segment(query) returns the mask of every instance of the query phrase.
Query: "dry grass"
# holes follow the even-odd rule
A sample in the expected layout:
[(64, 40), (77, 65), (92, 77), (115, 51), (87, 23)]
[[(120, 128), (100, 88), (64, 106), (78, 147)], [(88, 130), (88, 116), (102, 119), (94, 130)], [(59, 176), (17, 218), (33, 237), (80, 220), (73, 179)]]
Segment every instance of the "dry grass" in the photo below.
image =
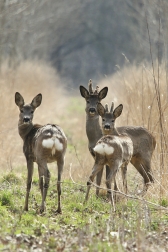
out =
[[(17, 90), (22, 94), (26, 103), (30, 102), (36, 94), (42, 93), (43, 97), (42, 104), (35, 113), (34, 122), (42, 124), (51, 123), (59, 124), (64, 130), (68, 138), (68, 149), (66, 157), (66, 163), (63, 178), (70, 178), (69, 170), (71, 166), (71, 174), (75, 181), (80, 181), (84, 185), (92, 168), (93, 161), (87, 148), (87, 140), (85, 132), (85, 103), (84, 99), (80, 97), (78, 89), (75, 96), (69, 94), (53, 68), (41, 62), (24, 62), (14, 70), (9, 69), (5, 63), (2, 68), (0, 74), (0, 85), (1, 89), (0, 110), (1, 114), (0, 121), (0, 144), (1, 154), (0, 163), (1, 173), (5, 174), (12, 170), (18, 173), (26, 175), (26, 163), (22, 151), (22, 141), (17, 131), (18, 113), (18, 109), (14, 101), (14, 94)], [(159, 82), (159, 90), (160, 102), (158, 107), (158, 100), (156, 94), (156, 88), (151, 68), (143, 66), (138, 67), (132, 66), (125, 67), (122, 71), (119, 69), (114, 75), (100, 81), (100, 83), (92, 83), (97, 84), (101, 87), (108, 86), (109, 90), (108, 97), (101, 103), (104, 103), (114, 101), (116, 106), (122, 102), (124, 106), (124, 110), (122, 116), (117, 120), (117, 125), (139, 125), (147, 127), (157, 139), (157, 145), (152, 162), (152, 167), (156, 181), (149, 191), (147, 196), (159, 199), (160, 195), (167, 197), (167, 193), (166, 183), (168, 178), (167, 165), (167, 148), (166, 144), (167, 128), (167, 74), (163, 64), (159, 70), (159, 77), (155, 76), (157, 84)], [(131, 165), (128, 174), (132, 190), (136, 190), (137, 184), (142, 184), (142, 179)], [(56, 171), (52, 169), (51, 173), (53, 176)], [(162, 113), (160, 119), (159, 108)], [(162, 129), (160, 122), (162, 122)]]

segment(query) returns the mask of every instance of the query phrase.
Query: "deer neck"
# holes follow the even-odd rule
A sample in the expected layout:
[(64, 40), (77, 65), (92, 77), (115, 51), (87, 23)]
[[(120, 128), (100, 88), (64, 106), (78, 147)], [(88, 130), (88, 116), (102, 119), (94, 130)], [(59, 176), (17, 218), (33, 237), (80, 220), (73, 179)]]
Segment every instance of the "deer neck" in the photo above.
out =
[(114, 129), (106, 130), (103, 129), (103, 135), (112, 135), (119, 136), (120, 135), (116, 128), (112, 128)]
[(94, 147), (97, 141), (101, 138), (102, 134), (102, 132), (99, 122), (99, 115), (93, 116), (93, 117), (86, 115), (86, 133), (89, 141), (89, 145)]
[(33, 123), (26, 124), (22, 124), (24, 123), (20, 121), (19, 120), (18, 127), (19, 134), (23, 140), (24, 141), (26, 137), (33, 127)]

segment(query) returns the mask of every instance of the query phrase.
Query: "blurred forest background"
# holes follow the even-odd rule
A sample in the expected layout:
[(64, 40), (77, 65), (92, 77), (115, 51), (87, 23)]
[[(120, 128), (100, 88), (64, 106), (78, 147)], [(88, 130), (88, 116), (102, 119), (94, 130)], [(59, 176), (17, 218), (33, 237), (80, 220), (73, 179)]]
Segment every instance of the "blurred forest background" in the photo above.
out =
[(24, 60), (30, 60), (34, 59), (43, 60), (50, 63), (57, 71), (67, 84), (74, 87), (87, 82), (91, 78), (97, 81), (101, 78), (109, 75), (115, 72), (116, 66), (121, 68), (127, 60), (131, 63), (138, 65), (147, 62), (151, 62), (151, 50), (154, 61), (157, 58), (160, 62), (163, 58), (167, 60), (168, 22), (168, 1), (166, 0), (97, 0), (30, 0), (0, 0), (0, 66), (6, 58), (10, 67), (15, 68)]

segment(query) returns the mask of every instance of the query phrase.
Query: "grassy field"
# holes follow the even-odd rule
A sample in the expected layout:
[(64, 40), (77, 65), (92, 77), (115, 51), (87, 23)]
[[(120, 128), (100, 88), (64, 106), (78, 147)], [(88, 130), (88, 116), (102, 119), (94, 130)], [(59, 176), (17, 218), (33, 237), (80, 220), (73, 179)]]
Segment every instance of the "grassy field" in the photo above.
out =
[[(128, 171), (128, 188), (130, 197), (125, 198), (121, 197), (116, 206), (116, 213), (106, 200), (105, 195), (105, 177), (103, 180), (100, 198), (95, 198), (95, 188), (92, 189), (87, 205), (83, 205), (87, 180), (92, 168), (93, 160), (88, 151), (85, 130), (85, 101), (80, 95), (78, 90), (72, 90), (63, 83), (52, 68), (41, 62), (24, 62), (17, 69), (11, 70), (4, 64), (0, 74), (0, 86), (1, 90), (0, 109), (1, 114), (0, 121), (0, 148), (1, 152), (0, 163), (1, 172), (0, 179), (0, 251), (153, 251), (168, 251), (168, 190), (167, 183), (168, 179), (167, 136), (167, 75), (164, 66), (156, 66), (156, 75), (152, 75), (152, 70), (149, 66), (137, 68), (128, 64), (123, 70), (118, 70), (115, 75), (107, 77), (97, 83), (100, 87), (109, 86), (108, 97), (102, 103), (114, 101), (116, 106), (123, 102), (124, 108), (123, 113), (116, 125), (139, 125), (147, 127), (156, 138), (157, 146), (152, 159), (152, 166), (155, 182), (149, 189), (144, 198), (137, 198), (137, 191), (143, 187), (142, 179), (130, 164)], [(18, 134), (17, 126), (18, 118), (18, 109), (14, 102), (14, 95), (17, 90), (22, 94), (26, 102), (30, 102), (36, 94), (42, 93), (43, 97), (42, 105), (35, 111), (34, 123), (44, 124), (49, 123), (60, 124), (68, 138), (68, 147), (62, 181), (62, 215), (56, 215), (57, 197), (56, 185), (57, 173), (55, 164), (48, 165), (52, 176), (47, 199), (47, 212), (39, 216), (38, 209), (41, 198), (38, 183), (37, 165), (35, 169), (29, 204), (29, 212), (23, 212), (27, 171), (25, 159), (22, 150), (22, 141)], [(117, 177), (120, 185), (120, 173)], [(87, 88), (87, 83), (83, 84)]]
[[(62, 185), (63, 189), (62, 198), (62, 209), (63, 213), (60, 216), (55, 214), (57, 203), (56, 179), (52, 179), (47, 199), (47, 212), (41, 215), (37, 213), (41, 198), (38, 186), (37, 174), (34, 175), (33, 186), (30, 199), (30, 207), (29, 212), (23, 212), (22, 209), (24, 203), (25, 193), (25, 173), (22, 178), (18, 178), (15, 174), (11, 174), (1, 179), (1, 185), (0, 200), (1, 204), (0, 209), (0, 220), (1, 224), (0, 233), (0, 251), (31, 251), (34, 249), (37, 251), (138, 251), (167, 251), (167, 226), (168, 218), (167, 211), (147, 203), (143, 200), (135, 200), (129, 199), (123, 202), (123, 200), (117, 204), (116, 212), (114, 213), (109, 203), (107, 203), (103, 195), (99, 198), (95, 197), (94, 190), (92, 193), (86, 206), (82, 204), (85, 193), (85, 188), (82, 183), (76, 184), (69, 180), (64, 180)], [(161, 203), (165, 206), (166, 202)]]

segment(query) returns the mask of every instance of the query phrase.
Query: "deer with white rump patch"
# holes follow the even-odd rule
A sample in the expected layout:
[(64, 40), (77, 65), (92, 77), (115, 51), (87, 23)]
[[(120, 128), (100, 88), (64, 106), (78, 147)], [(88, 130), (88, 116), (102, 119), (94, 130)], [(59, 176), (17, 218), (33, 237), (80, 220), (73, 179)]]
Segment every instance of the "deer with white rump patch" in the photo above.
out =
[[(133, 143), (134, 150), (133, 155), (131, 161), (132, 164), (142, 176), (144, 180), (144, 188), (140, 193), (143, 195), (147, 190), (149, 186), (150, 182), (154, 182), (154, 179), (152, 175), (151, 166), (151, 161), (154, 150), (156, 145), (156, 141), (154, 137), (146, 128), (138, 126), (123, 126), (121, 127), (117, 127), (117, 131), (121, 134), (127, 134), (131, 139)], [(94, 157), (94, 153), (93, 149), (98, 141), (102, 136), (101, 128), (99, 124), (99, 115), (97, 109), (97, 105), (100, 101), (106, 97), (108, 90), (107, 86), (99, 91), (97, 86), (94, 92), (91, 79), (89, 84), (89, 90), (82, 86), (80, 86), (80, 90), (81, 96), (85, 98), (86, 102), (86, 109), (85, 107), (86, 115), (86, 132), (88, 139), (88, 144), (90, 152)], [(103, 170), (98, 172), (96, 182), (98, 186), (100, 186), (102, 175)], [(106, 179), (109, 174), (109, 169), (106, 165)], [(96, 194), (98, 194), (99, 190), (97, 187)], [(117, 187), (115, 183), (115, 190), (117, 190)]]
[[(121, 167), (122, 171), (122, 175), (125, 192), (127, 191), (126, 180), (126, 174), (127, 166), (131, 159), (133, 154), (133, 144), (131, 138), (126, 135), (119, 134), (115, 126), (115, 119), (121, 115), (123, 109), (123, 105), (121, 103), (113, 112), (113, 102), (109, 113), (108, 106), (103, 107), (103, 105), (99, 103), (97, 106), (98, 112), (102, 119), (102, 128), (104, 136), (97, 142), (94, 148), (95, 156), (95, 162), (93, 167), (92, 172), (87, 183), (87, 190), (85, 199), (85, 203), (88, 199), (88, 197), (91, 186), (91, 182), (93, 182), (94, 178), (98, 172), (102, 170), (104, 165), (108, 165), (110, 170), (109, 176), (106, 181), (107, 186), (109, 195), (113, 195), (111, 191), (111, 185), (112, 181), (115, 177), (117, 172)], [(113, 203), (113, 197), (110, 197), (110, 198)]]
[(56, 211), (57, 213), (61, 213), (61, 175), (63, 170), (64, 164), (64, 159), (67, 146), (67, 140), (65, 135), (62, 129), (58, 125), (54, 124), (49, 124), (42, 126), (37, 124), (33, 124), (33, 114), (36, 108), (40, 106), (42, 99), (41, 93), (34, 97), (34, 98), (30, 104), (25, 104), (24, 100), (20, 93), (16, 92), (15, 95), (15, 103), (19, 108), (20, 112), (19, 117), (18, 128), (19, 134), (23, 140), (23, 151), (26, 158), (27, 164), (27, 173), (28, 171), (27, 180), (27, 189), (24, 210), (28, 212), (28, 201), (31, 187), (34, 165), (33, 163), (36, 162), (38, 166), (39, 180), (39, 184), (42, 196), (42, 200), (40, 208), (40, 213), (44, 212), (45, 208), (45, 202), (49, 185), (50, 177), (50, 173), (48, 169), (47, 164), (55, 161), (57, 162), (58, 172), (57, 188), (58, 194), (58, 207)]

